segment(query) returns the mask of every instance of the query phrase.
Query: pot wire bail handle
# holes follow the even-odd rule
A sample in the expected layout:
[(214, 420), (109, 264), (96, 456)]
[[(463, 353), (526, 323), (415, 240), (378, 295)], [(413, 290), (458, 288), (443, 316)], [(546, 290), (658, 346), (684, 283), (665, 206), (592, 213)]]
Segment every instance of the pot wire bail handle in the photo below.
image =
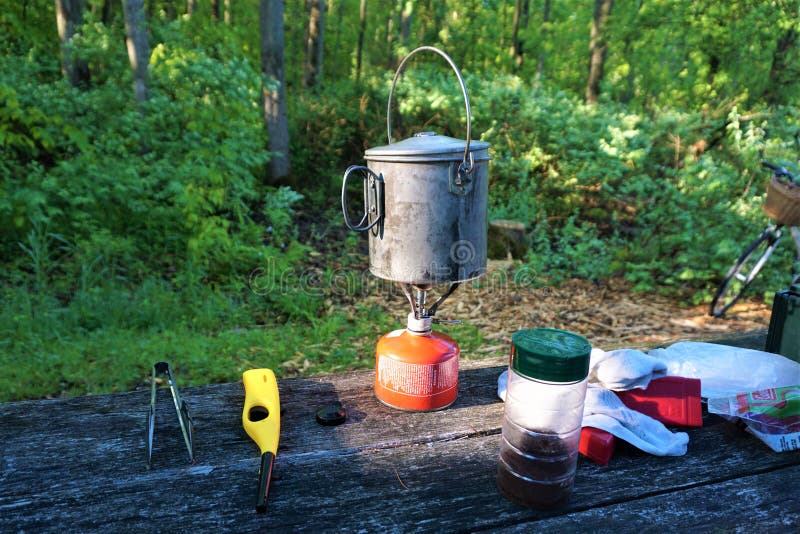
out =
[(456, 74), (465, 103), (467, 130), (465, 152), (461, 163), (459, 166), (459, 173), (467, 175), (471, 174), (474, 170), (474, 159), (473, 155), (470, 151), (471, 133), (471, 111), (467, 89), (461, 73), (452, 58), (440, 49), (432, 46), (421, 46), (411, 51), (401, 62), (394, 76), (389, 95), (387, 109), (387, 127), (388, 143), (392, 145), (392, 126), (391, 119), (392, 101), (396, 83), (404, 68), (407, 61), (415, 54), (421, 51), (430, 51), (439, 55), (445, 59)]

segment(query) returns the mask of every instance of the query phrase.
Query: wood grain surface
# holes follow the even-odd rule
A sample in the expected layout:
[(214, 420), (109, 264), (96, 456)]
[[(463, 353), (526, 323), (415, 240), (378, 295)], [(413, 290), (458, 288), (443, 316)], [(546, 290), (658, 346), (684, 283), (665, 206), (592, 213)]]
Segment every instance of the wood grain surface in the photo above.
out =
[[(800, 521), (800, 501), (796, 486), (800, 476), (800, 452), (775, 453), (738, 426), (706, 413), (703, 428), (687, 429), (691, 440), (685, 457), (653, 457), (621, 442), (611, 462), (603, 468), (582, 457), (579, 462), (574, 493), (568, 506), (551, 512), (532, 511), (513, 505), (498, 494), (494, 482), (503, 405), (496, 396), (496, 380), (505, 362), (497, 358), (462, 362), (457, 403), (443, 411), (428, 413), (401, 412), (381, 405), (372, 394), (372, 371), (279, 380), (282, 411), (281, 438), (266, 515), (255, 512), (259, 451), (242, 429), (241, 416), (244, 394), (242, 383), (183, 388), (180, 395), (188, 402), (195, 425), (196, 462), (190, 465), (168, 389), (159, 389), (152, 470), (145, 469), (145, 435), (149, 390), (65, 399), (0, 404), (0, 532), (31, 531), (334, 531), (401, 532), (597, 530), (623, 532), (674, 529), (796, 531)], [(320, 426), (313, 417), (317, 406), (339, 400), (349, 412), (346, 423), (336, 427)], [(762, 334), (728, 341), (741, 345), (764, 343)]]

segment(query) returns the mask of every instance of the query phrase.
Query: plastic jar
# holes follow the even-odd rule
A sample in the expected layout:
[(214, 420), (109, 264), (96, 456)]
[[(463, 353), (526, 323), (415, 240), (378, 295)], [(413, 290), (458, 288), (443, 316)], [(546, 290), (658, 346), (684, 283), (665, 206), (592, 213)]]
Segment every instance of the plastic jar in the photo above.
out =
[(581, 336), (567, 331), (545, 328), (518, 331), (513, 335), (498, 465), (497, 484), (500, 493), (513, 502), (531, 508), (554, 508), (566, 504), (572, 492), (577, 461), (591, 347), (588, 341)]

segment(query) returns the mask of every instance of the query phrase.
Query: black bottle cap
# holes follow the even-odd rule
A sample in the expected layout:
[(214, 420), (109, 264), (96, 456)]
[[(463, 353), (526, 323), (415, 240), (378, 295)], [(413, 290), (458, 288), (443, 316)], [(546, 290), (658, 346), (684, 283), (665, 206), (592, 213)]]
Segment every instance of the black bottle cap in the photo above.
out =
[(344, 422), (347, 416), (346, 411), (340, 402), (335, 402), (333, 403), (319, 407), (316, 412), (316, 420), (319, 424), (327, 426), (335, 426)]

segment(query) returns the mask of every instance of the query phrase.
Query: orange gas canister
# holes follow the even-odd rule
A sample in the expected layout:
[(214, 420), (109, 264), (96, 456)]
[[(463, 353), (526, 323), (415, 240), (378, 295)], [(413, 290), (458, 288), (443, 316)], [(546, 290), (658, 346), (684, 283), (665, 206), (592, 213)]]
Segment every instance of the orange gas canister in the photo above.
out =
[(430, 318), (415, 319), (412, 313), (409, 317), (409, 327), (391, 332), (383, 336), (378, 342), (376, 350), (375, 395), (383, 403), (394, 408), (412, 411), (432, 411), (445, 408), (454, 402), (457, 396), (459, 347), (453, 339), (445, 334), (430, 330)]

